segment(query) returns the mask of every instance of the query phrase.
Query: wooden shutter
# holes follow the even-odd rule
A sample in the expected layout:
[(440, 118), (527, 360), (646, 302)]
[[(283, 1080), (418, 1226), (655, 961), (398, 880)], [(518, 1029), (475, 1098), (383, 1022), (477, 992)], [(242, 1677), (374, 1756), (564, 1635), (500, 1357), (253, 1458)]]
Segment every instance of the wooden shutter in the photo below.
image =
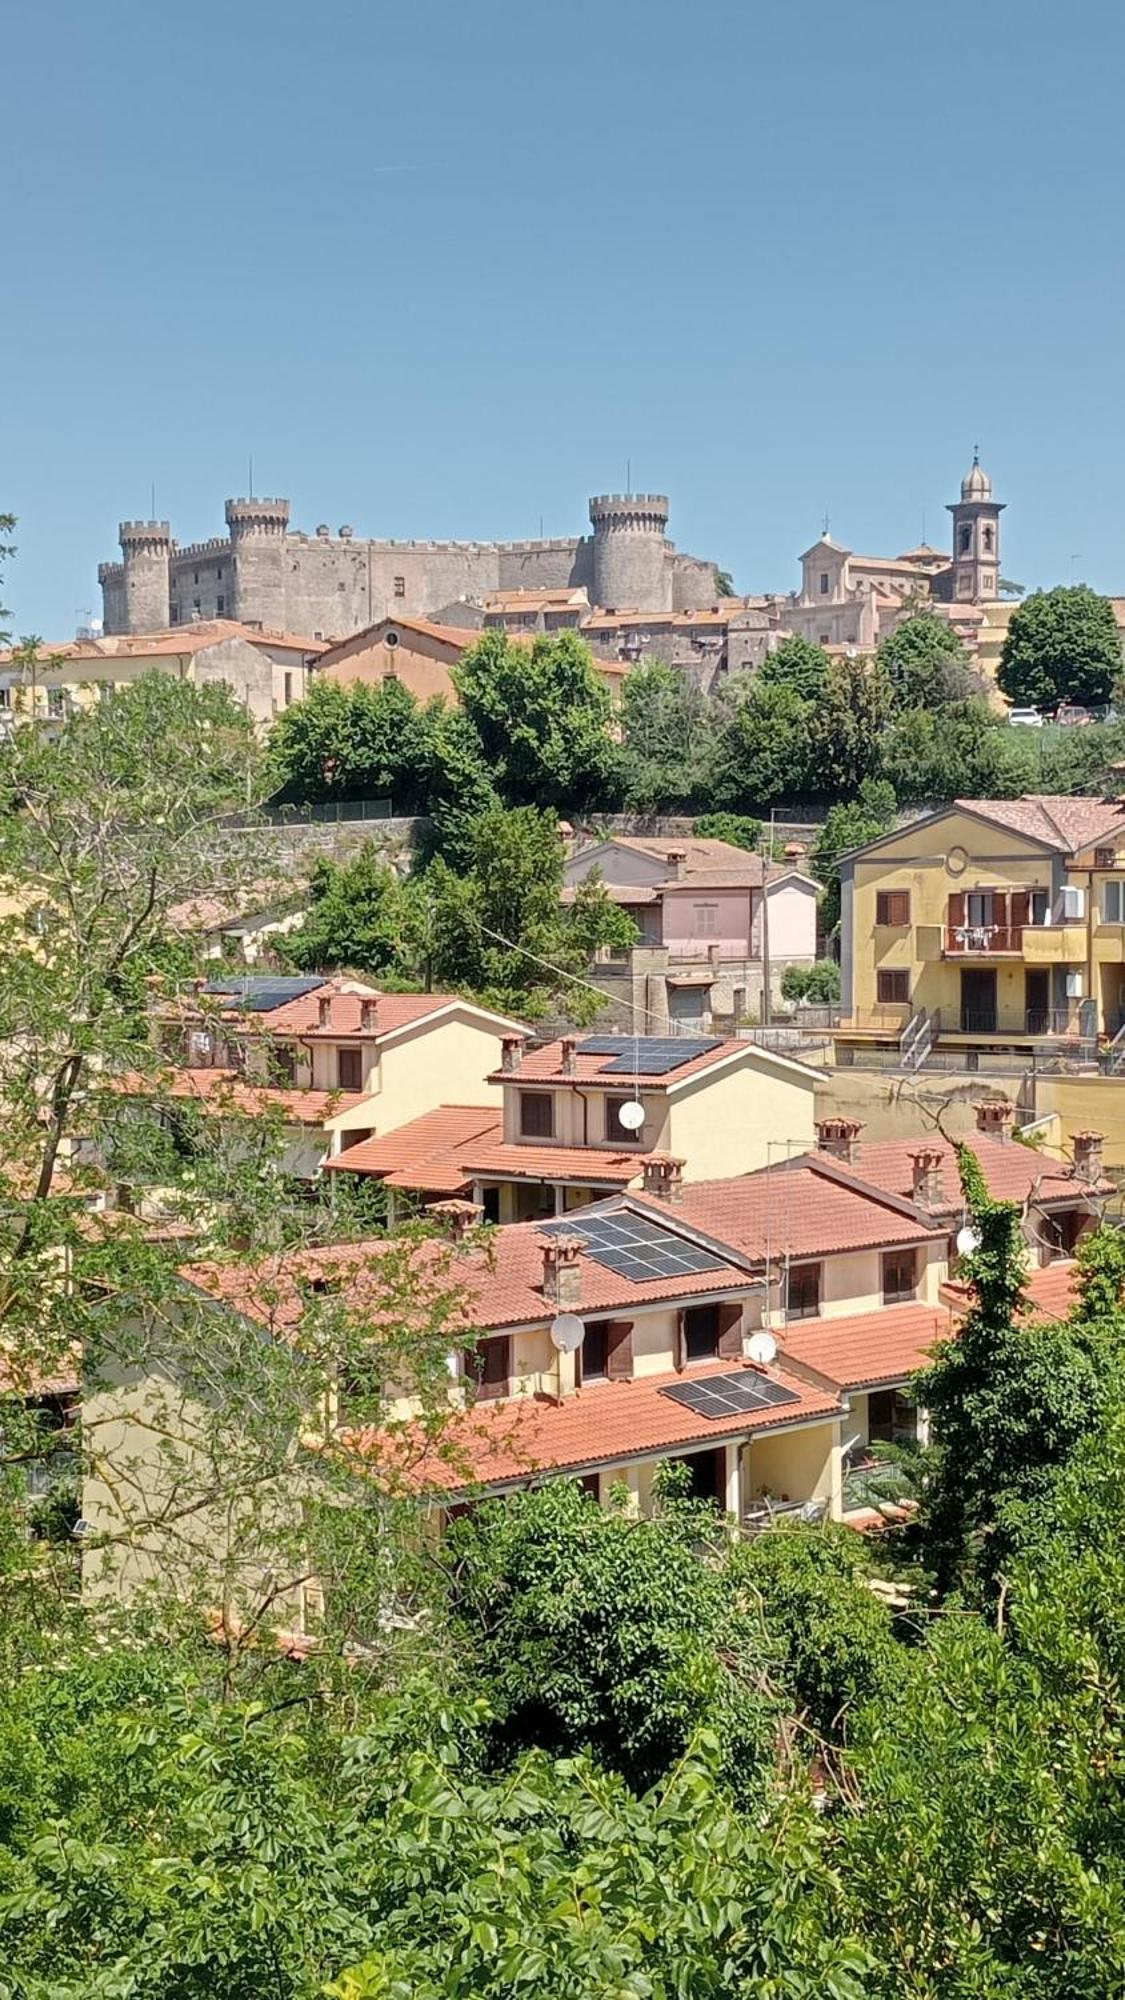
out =
[(1026, 926), (1030, 921), (1031, 896), (1029, 891), (1025, 890), (1011, 892), (1011, 928)]
[(740, 1301), (723, 1303), (719, 1308), (719, 1325), (718, 1354), (723, 1357), (740, 1357), (742, 1349), (742, 1325), (743, 1307)]
[(633, 1323), (624, 1321), (609, 1321), (607, 1328), (607, 1376), (609, 1380), (631, 1380), (633, 1375)]
[(685, 1328), (685, 1312), (681, 1308), (676, 1315), (674, 1342), (673, 1364), (676, 1371), (682, 1371), (685, 1364), (686, 1343)]
[(964, 926), (966, 919), (966, 897), (965, 892), (957, 892), (950, 895), (948, 901), (948, 922), (951, 927), (959, 927)]

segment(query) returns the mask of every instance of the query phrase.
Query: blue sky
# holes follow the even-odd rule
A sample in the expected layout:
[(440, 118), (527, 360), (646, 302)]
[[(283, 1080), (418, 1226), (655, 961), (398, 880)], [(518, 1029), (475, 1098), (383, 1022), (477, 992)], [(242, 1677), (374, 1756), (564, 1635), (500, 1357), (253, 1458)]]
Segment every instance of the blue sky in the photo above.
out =
[(341, 1), (318, 9), (296, 0), (198, 0), (183, 9), (119, 0), (45, 0), (7, 10), (0, 38), (4, 94), (0, 242), (7, 305), (0, 324), (0, 504), (21, 516), (5, 594), (17, 632), (64, 638), (97, 598), (96, 561), (115, 552), (117, 520), (148, 512), (150, 487), (181, 540), (222, 532), (223, 498), (245, 491), (251, 451), (257, 491), (290, 496), (296, 525), (354, 523), (357, 533), (483, 537), (582, 531), (588, 494), (633, 484), (669, 492), (676, 541), (731, 568), (740, 589), (789, 589), (827, 510), (835, 536), (858, 550), (896, 554), (922, 536), (939, 543), (974, 441), (1006, 502), (1004, 572), (1030, 586), (1077, 577), (1125, 592), (1121, 71), (1125, 9), (1089, 1), (1005, 0), (922, 9), (884, 0), (694, 0)]

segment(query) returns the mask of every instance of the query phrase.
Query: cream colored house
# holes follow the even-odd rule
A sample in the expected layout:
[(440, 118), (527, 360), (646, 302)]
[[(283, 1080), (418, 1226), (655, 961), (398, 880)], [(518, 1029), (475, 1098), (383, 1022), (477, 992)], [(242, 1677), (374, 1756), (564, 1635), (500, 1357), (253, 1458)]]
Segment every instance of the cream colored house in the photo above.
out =
[[(454, 703), (457, 699), (450, 670), (481, 635), (478, 629), (444, 625), (423, 617), (391, 616), (324, 649), (316, 663), (316, 676), (344, 686), (355, 682), (374, 684), (390, 678), (398, 681), (421, 702), (437, 696)], [(613, 661), (594, 657), (592, 664), (599, 681), (615, 696), (628, 668)], [(531, 644), (538, 634), (515, 632), (511, 636), (518, 642)]]
[(260, 629), (219, 618), (145, 635), (118, 634), (41, 647), (33, 665), (11, 651), (0, 653), (0, 722), (33, 717), (46, 724), (60, 723), (73, 708), (87, 706), (107, 692), (125, 687), (150, 672), (167, 673), (200, 685), (221, 682), (228, 685), (262, 727), (305, 694), (310, 665), (325, 647), (314, 639)]

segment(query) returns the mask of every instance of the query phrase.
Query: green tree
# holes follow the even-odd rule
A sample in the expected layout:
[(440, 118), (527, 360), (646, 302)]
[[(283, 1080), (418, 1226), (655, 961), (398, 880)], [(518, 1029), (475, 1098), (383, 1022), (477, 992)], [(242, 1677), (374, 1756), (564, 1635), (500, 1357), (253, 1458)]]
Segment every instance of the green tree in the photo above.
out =
[(718, 811), (702, 814), (695, 820), (694, 833), (702, 838), (714, 838), (755, 853), (761, 844), (762, 824), (760, 820), (730, 811)]
[(783, 1524), (759, 1535), (745, 1546), (742, 1563), (746, 1584), (760, 1599), (767, 1632), (781, 1649), (791, 1699), (821, 1735), (839, 1735), (843, 1716), (892, 1688), (900, 1661), (888, 1611), (870, 1589), (872, 1569), (865, 1543), (852, 1530), (831, 1525), (813, 1528), (798, 1524)]
[(904, 620), (879, 646), (877, 657), (887, 676), (898, 709), (932, 709), (949, 702), (964, 702), (980, 692), (980, 684), (970, 671), (966, 651), (950, 625), (931, 610), (922, 610)]
[(979, 698), (935, 708), (919, 707), (897, 713), (891, 721), (884, 739), (882, 770), (902, 802), (936, 802), (961, 797), (1016, 797), (1035, 788), (1040, 763), (1035, 731), (1011, 728)]
[(625, 808), (645, 812), (688, 806), (704, 788), (712, 735), (710, 703), (688, 675), (654, 658), (634, 667), (626, 677), (620, 697)]
[(593, 666), (589, 649), (575, 632), (537, 636), (529, 647), (499, 631), (487, 631), (469, 648), (451, 674), (466, 715), (475, 730), (500, 793), (508, 803), (576, 811), (613, 806), (620, 792), (620, 755), (611, 733), (612, 701)]
[(1009, 623), (997, 676), (999, 687), (1014, 705), (1034, 706), (1047, 712), (1068, 700), (1097, 707), (1108, 703), (1122, 670), (1121, 647), (1111, 602), (1082, 584), (1033, 593), (1016, 607)]
[(327, 972), (342, 969), (409, 978), (412, 969), (404, 959), (404, 886), (373, 843), (366, 843), (353, 858), (338, 863), (323, 857), (316, 862), (309, 882), (310, 902), (301, 926), (278, 940), (279, 954), (298, 970)]
[(809, 772), (811, 708), (792, 688), (763, 684), (759, 675), (741, 674), (727, 682), (716, 702), (716, 735), (708, 789), (715, 808), (744, 814), (747, 807), (766, 806), (805, 795)]
[(897, 814), (897, 805), (893, 787), (883, 779), (867, 779), (860, 785), (858, 798), (848, 803), (833, 806), (827, 814), (809, 856), (812, 871), (825, 888), (823, 922), (825, 931), (830, 935), (839, 923), (840, 899), (838, 864), (841, 855), (866, 844), (894, 826)]
[[(5, 536), (13, 531), (16, 525), (16, 516), (10, 513), (0, 513), (0, 536)], [(0, 541), (0, 565), (15, 553), (14, 544), (6, 541)], [(0, 645), (7, 645), (10, 641), (11, 634), (0, 625)], [(4, 606), (0, 603), (0, 621), (6, 620), (9, 614)], [(0, 583), (4, 572), (0, 568)]]
[(759, 679), (763, 684), (790, 688), (808, 702), (815, 702), (822, 697), (830, 665), (830, 657), (823, 649), (799, 634), (790, 634), (783, 639), (777, 648), (766, 656), (759, 670)]
[(270, 747), (281, 802), (304, 802), (346, 798), (390, 798), (395, 811), (404, 815), (423, 811), (429, 802), (435, 734), (443, 706), (439, 701), (422, 704), (394, 677), (372, 684), (358, 681), (348, 685), (316, 678), (306, 698), (283, 711), (272, 728)]
[(823, 960), (809, 966), (787, 965), (783, 972), (781, 982), (782, 997), (791, 1001), (804, 1000), (817, 1005), (838, 1002), (841, 991), (840, 967), (834, 960)]
[(431, 824), (427, 851), (440, 854), (453, 870), (465, 870), (471, 865), (474, 830), (478, 819), (502, 803), (473, 724), (460, 708), (445, 709), (435, 722), (433, 744), (433, 771), (430, 801)]
[(832, 660), (821, 691), (809, 713), (808, 786), (812, 795), (832, 801), (854, 794), (865, 779), (879, 775), (886, 727), (893, 701), (886, 675), (880, 664), (857, 657)]

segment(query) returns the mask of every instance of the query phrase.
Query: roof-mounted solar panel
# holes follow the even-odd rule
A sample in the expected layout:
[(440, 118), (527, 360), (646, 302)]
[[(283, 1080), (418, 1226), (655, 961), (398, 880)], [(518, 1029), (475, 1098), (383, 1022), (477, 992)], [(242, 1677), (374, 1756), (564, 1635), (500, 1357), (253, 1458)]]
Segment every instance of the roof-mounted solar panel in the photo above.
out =
[(711, 1376), (698, 1381), (688, 1381), (663, 1388), (660, 1393), (705, 1419), (717, 1421), (741, 1414), (749, 1414), (799, 1401), (798, 1394), (752, 1369), (744, 1369), (735, 1374)]
[(624, 1214), (591, 1216), (581, 1213), (541, 1225), (542, 1234), (565, 1233), (581, 1237), (585, 1256), (632, 1282), (643, 1283), (722, 1269), (724, 1260), (713, 1252), (664, 1229), (657, 1222)]
[(578, 1044), (577, 1054), (614, 1058), (602, 1071), (601, 1075), (642, 1076), (662, 1076), (722, 1046), (722, 1038), (672, 1037), (637, 1037), (605, 1035), (588, 1037)]
[(204, 993), (228, 1000), (230, 1005), (247, 1012), (269, 1012), (317, 990), (325, 984), (323, 977), (313, 976), (246, 975), (216, 978), (206, 983)]

